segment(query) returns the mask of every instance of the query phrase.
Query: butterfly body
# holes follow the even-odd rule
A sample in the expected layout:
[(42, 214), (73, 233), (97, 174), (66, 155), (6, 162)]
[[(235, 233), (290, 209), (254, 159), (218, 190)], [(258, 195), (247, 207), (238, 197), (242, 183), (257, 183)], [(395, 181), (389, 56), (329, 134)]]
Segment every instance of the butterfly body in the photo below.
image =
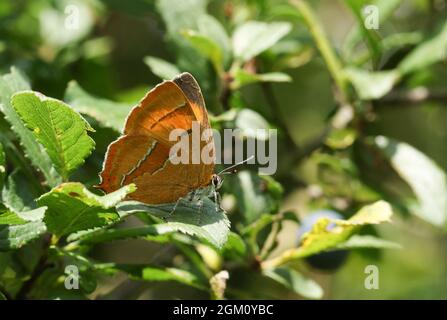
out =
[[(128, 200), (135, 200), (150, 204), (172, 203), (186, 197), (197, 201), (204, 197), (211, 196), (217, 197), (214, 170), (214, 163), (194, 162), (176, 164), (171, 161), (170, 150), (176, 142), (170, 140), (170, 133), (176, 129), (181, 129), (188, 133), (191, 143), (194, 137), (190, 134), (194, 125), (198, 124), (200, 132), (211, 128), (204, 102), (199, 86), (190, 73), (184, 73), (171, 80), (165, 81), (150, 91), (130, 113), (126, 121), (123, 135), (111, 144), (108, 149), (103, 169), (100, 175), (101, 179), (100, 187), (106, 192), (112, 192), (127, 184), (133, 183), (138, 187), (136, 191), (128, 196)], [(206, 145), (212, 145), (212, 155), (214, 155), (214, 142), (211, 134), (205, 141), (198, 142), (201, 151)]]

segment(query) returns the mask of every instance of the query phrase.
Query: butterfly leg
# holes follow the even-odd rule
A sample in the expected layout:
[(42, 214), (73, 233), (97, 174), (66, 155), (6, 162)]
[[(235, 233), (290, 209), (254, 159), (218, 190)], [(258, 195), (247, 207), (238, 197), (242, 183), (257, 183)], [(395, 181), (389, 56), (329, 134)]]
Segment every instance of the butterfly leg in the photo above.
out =
[(221, 198), (220, 194), (215, 190), (213, 191), (215, 206), (216, 212), (218, 212), (220, 208)]
[(203, 206), (204, 203), (202, 199), (197, 202), (198, 208), (198, 213), (199, 211), (197, 225), (201, 225), (202, 214)]
[(169, 214), (162, 218), (165, 220), (166, 220), (174, 214), (176, 210), (178, 205), (183, 198), (184, 197), (180, 197), (176, 202), (173, 208), (169, 213)]
[(193, 202), (195, 199), (196, 195), (196, 191), (192, 191), (194, 192), (190, 192), (186, 197), (180, 197), (176, 202), (173, 208), (170, 213), (166, 216), (164, 217), (164, 221), (165, 220), (173, 215), (175, 212), (179, 203), (184, 199), (185, 199), (190, 202)]

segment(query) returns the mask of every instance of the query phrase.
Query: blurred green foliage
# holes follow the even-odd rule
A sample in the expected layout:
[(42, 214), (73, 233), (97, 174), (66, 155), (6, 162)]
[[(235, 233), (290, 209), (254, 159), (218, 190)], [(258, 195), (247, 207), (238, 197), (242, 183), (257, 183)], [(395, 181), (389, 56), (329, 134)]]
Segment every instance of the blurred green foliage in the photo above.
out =
[[(266, 298), (285, 299), (308, 298), (447, 298), (447, 239), (446, 120), (447, 4), (446, 0), (316, 0), (222, 0), (132, 0), (8, 0), (0, 2), (0, 188), (0, 299), (43, 299)], [(132, 184), (105, 196), (95, 190), (107, 146), (120, 135), (129, 109), (159, 82), (186, 71), (192, 73), (202, 88), (213, 129), (242, 128), (245, 139), (255, 139), (248, 128), (278, 128), (278, 170), (274, 176), (259, 176), (252, 165), (226, 178), (221, 192), (223, 209), (216, 212), (214, 202), (205, 200), (204, 209), (186, 201), (180, 203), (177, 215), (170, 216), (174, 204), (155, 206), (121, 201), (134, 190)], [(351, 250), (347, 263), (331, 275), (310, 267), (303, 258), (340, 249)], [(319, 208), (340, 211), (344, 220), (320, 219), (299, 243), (297, 235), (301, 219)], [(365, 290), (365, 266), (378, 265), (380, 272), (380, 289)], [(66, 266), (75, 265), (79, 271), (79, 290), (66, 290)], [(377, 18), (378, 29), (370, 29), (364, 21)], [(374, 5), (373, 12), (364, 10), (367, 5)]]

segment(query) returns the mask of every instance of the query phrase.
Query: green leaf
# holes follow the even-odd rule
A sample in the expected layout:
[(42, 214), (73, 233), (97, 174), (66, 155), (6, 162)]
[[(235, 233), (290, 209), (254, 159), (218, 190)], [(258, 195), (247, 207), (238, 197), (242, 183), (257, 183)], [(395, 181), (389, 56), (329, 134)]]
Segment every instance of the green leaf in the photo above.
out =
[(198, 17), (197, 24), (198, 32), (203, 35), (213, 40), (219, 47), (222, 52), (224, 63), (229, 62), (231, 57), (231, 41), (225, 29), (222, 25), (217, 19), (212, 16), (208, 14), (203, 14)]
[(170, 45), (175, 51), (175, 63), (181, 71), (188, 71), (194, 74), (195, 78), (199, 81), (202, 91), (206, 94), (210, 94), (214, 85), (210, 81), (210, 71), (209, 64), (206, 58), (201, 55), (198, 51), (193, 48), (180, 33), (185, 30), (197, 30), (197, 22), (201, 16), (205, 15), (208, 0), (187, 0), (183, 1), (171, 0), (158, 0), (156, 6), (162, 17), (167, 29), (167, 39)]
[(418, 46), (414, 49), (399, 63), (398, 68), (403, 74), (410, 73), (427, 67), (437, 62), (444, 61), (447, 57), (447, 23), (445, 23), (441, 31), (436, 36), (429, 40), (425, 41)]
[(157, 225), (158, 231), (164, 233), (178, 231), (189, 235), (193, 235), (205, 240), (217, 247), (220, 248), (226, 243), (229, 231), (230, 223), (224, 211), (218, 207), (214, 202), (209, 199), (204, 199), (202, 205), (187, 200), (183, 198), (179, 200), (175, 211), (173, 212), (175, 203), (156, 205), (150, 205), (134, 201), (130, 201), (122, 202), (117, 208), (120, 213), (130, 213), (145, 212), (154, 216), (164, 219), (167, 223)]
[(445, 226), (447, 221), (447, 187), (446, 174), (436, 163), (421, 152), (413, 147), (405, 143), (396, 141), (382, 136), (375, 137), (375, 143), (382, 151), (389, 160), (391, 165), (405, 182), (410, 186), (418, 201), (418, 204), (412, 207), (410, 210), (423, 219), (437, 226)]
[(274, 72), (262, 74), (258, 74), (250, 73), (242, 69), (238, 69), (234, 75), (234, 80), (231, 85), (232, 89), (236, 90), (244, 86), (252, 83), (263, 82), (291, 82), (292, 78), (287, 74), (279, 72)]
[(382, 97), (390, 91), (393, 87), (399, 80), (400, 76), (399, 72), (395, 70), (387, 71), (382, 71), (372, 72), (352, 67), (345, 69), (345, 74), (350, 81), (353, 85), (357, 92), (360, 98), (366, 100), (374, 99), (378, 99)]
[(43, 219), (45, 212), (47, 208), (46, 207), (42, 207), (32, 210), (20, 212), (15, 212), (11, 210), (0, 204), (0, 225), (15, 225), (24, 224), (28, 222), (39, 221)]
[(207, 290), (197, 277), (193, 274), (184, 270), (173, 268), (162, 268), (153, 266), (141, 265), (131, 265), (107, 263), (108, 264), (96, 264), (94, 269), (107, 273), (105, 274), (113, 275), (120, 271), (127, 273), (131, 279), (147, 281), (175, 281), (198, 288), (198, 289)]
[(15, 213), (4, 206), (0, 203), (0, 225), (18, 225), (26, 223), (26, 221), (20, 217)]
[(122, 131), (126, 118), (131, 109), (131, 106), (123, 103), (119, 103), (93, 96), (89, 94), (81, 88), (77, 82), (71, 81), (68, 85), (65, 95), (65, 99), (73, 109), (80, 113), (88, 115), (98, 121), (101, 125), (112, 128), (119, 132)]
[(33, 133), (36, 139), (44, 146), (58, 173), (62, 176), (64, 180), (68, 180), (69, 174), (74, 171), (77, 167), (84, 163), (84, 159), (91, 154), (95, 144), (93, 140), (88, 136), (87, 131), (93, 130), (87, 122), (82, 117), (63, 102), (32, 91), (24, 91), (13, 95), (11, 102), (13, 106), (25, 124)]
[(366, 248), (387, 249), (401, 249), (402, 247), (400, 244), (373, 236), (369, 235), (354, 235), (348, 239), (348, 240), (337, 245), (335, 249), (353, 249)]
[(267, 130), (270, 129), (270, 126), (263, 116), (256, 112), (250, 109), (246, 108), (247, 109), (241, 109), (237, 114), (235, 121), (235, 127), (242, 130), (240, 138), (255, 138), (261, 140), (268, 140), (269, 136)]
[[(371, 224), (378, 224), (384, 222), (389, 222), (392, 214), (391, 208), (389, 204), (383, 201), (379, 201), (363, 208), (348, 220), (333, 220), (325, 218), (319, 219), (310, 232), (304, 235), (301, 246), (297, 249), (299, 256), (303, 257), (318, 253), (332, 248), (348, 239), (353, 234), (357, 231), (359, 226)], [(331, 229), (329, 227), (331, 223), (335, 223), (337, 226)]]
[(0, 225), (0, 251), (4, 251), (16, 249), (20, 248), (27, 243), (37, 238), (46, 232), (46, 228), (45, 224), (41, 221), (35, 221), (23, 224), (15, 225)]
[(264, 271), (263, 274), (281, 284), (292, 291), (306, 298), (313, 299), (321, 299), (323, 296), (323, 289), (314, 281), (304, 276), (293, 269), (281, 267), (282, 268), (278, 268)]
[(188, 41), (200, 54), (209, 59), (212, 63), (216, 71), (219, 73), (223, 72), (223, 54), (221, 49), (217, 43), (212, 39), (207, 36), (198, 33), (192, 30), (182, 32), (182, 34)]
[(3, 146), (0, 142), (0, 191), (3, 187), (4, 181), (6, 174), (6, 157)]
[(335, 129), (331, 130), (328, 136), (325, 141), (325, 144), (333, 149), (343, 149), (347, 148), (352, 145), (355, 141), (357, 137), (357, 133), (354, 129), (350, 128), (343, 128), (341, 129)]
[(423, 35), (419, 30), (414, 32), (410, 32), (394, 33), (386, 37), (382, 41), (382, 46), (384, 51), (395, 50), (405, 47), (419, 44), (423, 39)]
[(287, 34), (291, 31), (292, 27), (290, 23), (284, 22), (275, 22), (269, 23), (253, 21), (250, 21), (243, 24), (236, 29), (233, 35), (232, 43), (234, 56), (244, 62), (247, 61), (263, 52), (271, 47)]
[(152, 72), (153, 73), (159, 77), (164, 80), (170, 80), (182, 72), (177, 68), (177, 66), (162, 59), (155, 57), (150, 56), (146, 56), (144, 59), (144, 63), (149, 66)]
[(47, 206), (48, 208), (44, 219), (49, 231), (59, 237), (82, 230), (106, 226), (120, 219), (120, 217), (115, 211), (114, 206), (124, 199), (126, 195), (134, 191), (135, 187), (131, 185), (126, 186), (116, 191), (103, 196), (99, 196), (92, 193), (88, 190), (80, 183), (71, 182), (73, 183), (64, 183), (41, 196), (37, 201), (40, 206)]
[(165, 232), (164, 227), (158, 228), (162, 225), (148, 225), (150, 226), (138, 227), (134, 228), (112, 229), (106, 229), (98, 228), (93, 230), (83, 231), (78, 232), (71, 235), (67, 238), (67, 241), (74, 241), (79, 240), (81, 244), (95, 244), (103, 242), (108, 242), (116, 240), (130, 239), (135, 238), (141, 238), (161, 243), (165, 243), (170, 239), (169, 234)]
[(43, 173), (47, 182), (50, 186), (54, 186), (60, 183), (63, 180), (54, 168), (51, 160), (41, 145), (37, 142), (32, 133), (25, 126), (16, 112), (11, 105), (11, 96), (16, 92), (30, 89), (29, 85), (20, 73), (15, 68), (11, 68), (11, 72), (0, 77), (0, 109), (4, 114), (6, 119), (11, 125), (12, 130), (17, 134), (24, 149), (25, 153), (33, 165)]
[[(381, 52), (381, 48), (379, 38), (375, 32), (375, 30), (368, 29), (365, 25), (365, 18), (362, 12), (364, 4), (362, 1), (354, 0), (346, 0), (345, 2), (350, 9), (357, 20), (360, 32), (365, 40), (371, 53), (371, 55), (376, 61), (380, 56)], [(380, 17), (380, 10), (379, 15)]]
[[(358, 1), (366, 5), (373, 5), (377, 6), (379, 13), (379, 25), (381, 25), (386, 22), (386, 21), (401, 4), (402, 0), (384, 0), (366, 1), (362, 0)], [(352, 60), (351, 54), (356, 51), (355, 48), (359, 42), (363, 40), (362, 34), (366, 31), (361, 29), (364, 28), (364, 19), (358, 20), (359, 24), (353, 28), (346, 38), (346, 39), (343, 45), (343, 51), (345, 56), (347, 56), (347, 60)]]
[(20, 170), (16, 170), (11, 174), (9, 175), (6, 183), (1, 193), (2, 199), (5, 205), (11, 209), (15, 211), (20, 211), (29, 210), (35, 207), (35, 199), (41, 194), (40, 190), (36, 188)]
[(389, 222), (392, 215), (392, 210), (390, 205), (384, 201), (379, 201), (364, 207), (348, 220), (342, 220), (323, 218), (319, 219), (313, 226), (311, 231), (303, 235), (300, 247), (285, 251), (281, 256), (268, 260), (263, 263), (263, 269), (271, 269), (291, 261), (304, 258), (315, 254), (335, 248), (340, 244), (346, 241), (364, 225), (379, 224), (385, 222)]
[(157, 0), (157, 9), (161, 14), (167, 26), (168, 31), (171, 35), (175, 35), (179, 30), (184, 29), (194, 29), (195, 25), (200, 17), (206, 13), (207, 0), (186, 0), (182, 1), (170, 0)]
[(281, 199), (282, 189), (280, 185), (275, 181), (264, 176), (260, 176), (250, 171), (240, 171), (232, 181), (231, 186), (232, 191), (236, 196), (237, 203), (241, 213), (243, 216), (246, 224), (249, 224), (259, 219), (264, 214), (268, 214), (275, 213), (278, 208), (279, 200)]
[(224, 256), (231, 258), (241, 258), (245, 257), (248, 251), (247, 252), (247, 247), (244, 241), (237, 233), (231, 232), (230, 231), (228, 238), (228, 240), (222, 249), (222, 252)]

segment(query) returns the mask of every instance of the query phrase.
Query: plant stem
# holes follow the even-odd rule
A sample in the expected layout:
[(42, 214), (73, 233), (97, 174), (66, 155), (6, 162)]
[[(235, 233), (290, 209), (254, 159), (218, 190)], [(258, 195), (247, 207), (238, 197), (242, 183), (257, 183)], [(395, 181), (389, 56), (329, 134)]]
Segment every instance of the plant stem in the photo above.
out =
[(226, 111), (230, 110), (231, 108), (229, 104), (232, 93), (231, 87), (231, 83), (233, 79), (230, 73), (224, 73), (222, 77), (222, 90), (219, 98), (222, 105), (223, 110)]
[(273, 250), (276, 247), (277, 239), (278, 234), (281, 229), (281, 221), (277, 221), (272, 224), (272, 229), (259, 254), (260, 259), (262, 260), (266, 258)]
[(48, 263), (48, 251), (50, 244), (51, 240), (51, 235), (47, 235), (44, 239), (43, 248), (42, 247), (43, 253), (38, 262), (32, 273), (30, 278), (23, 284), (16, 296), (16, 299), (23, 300), (27, 299), (28, 294), (32, 290), (34, 285), (38, 279), (47, 268), (48, 266), (47, 261)]
[(343, 101), (348, 101), (348, 84), (343, 72), (343, 68), (341, 63), (331, 46), (324, 31), (313, 10), (304, 0), (290, 0), (290, 3), (300, 11), (304, 21), (308, 28), (327, 66), (329, 71), (339, 90)]
[(0, 294), (4, 296), (7, 300), (12, 300), (13, 298), (7, 291), (4, 287), (0, 285)]
[(302, 252), (295, 248), (284, 251), (280, 256), (267, 260), (263, 261), (261, 264), (261, 268), (262, 270), (266, 270), (273, 269), (277, 267), (299, 258), (303, 258), (305, 256), (300, 254)]
[(430, 89), (423, 87), (418, 87), (408, 90), (395, 90), (391, 92), (378, 101), (377, 105), (386, 103), (387, 104), (394, 104), (407, 106), (410, 104), (414, 105), (419, 104), (426, 101), (436, 101), (443, 102), (447, 101), (447, 91), (440, 89)]
[(273, 118), (277, 125), (283, 129), (285, 136), (287, 144), (291, 144), (295, 147), (294, 152), (297, 153), (300, 151), (298, 146), (290, 134), (286, 124), (283, 119), (282, 113), (278, 102), (273, 91), (271, 83), (263, 82), (262, 85), (263, 93), (271, 109)]

